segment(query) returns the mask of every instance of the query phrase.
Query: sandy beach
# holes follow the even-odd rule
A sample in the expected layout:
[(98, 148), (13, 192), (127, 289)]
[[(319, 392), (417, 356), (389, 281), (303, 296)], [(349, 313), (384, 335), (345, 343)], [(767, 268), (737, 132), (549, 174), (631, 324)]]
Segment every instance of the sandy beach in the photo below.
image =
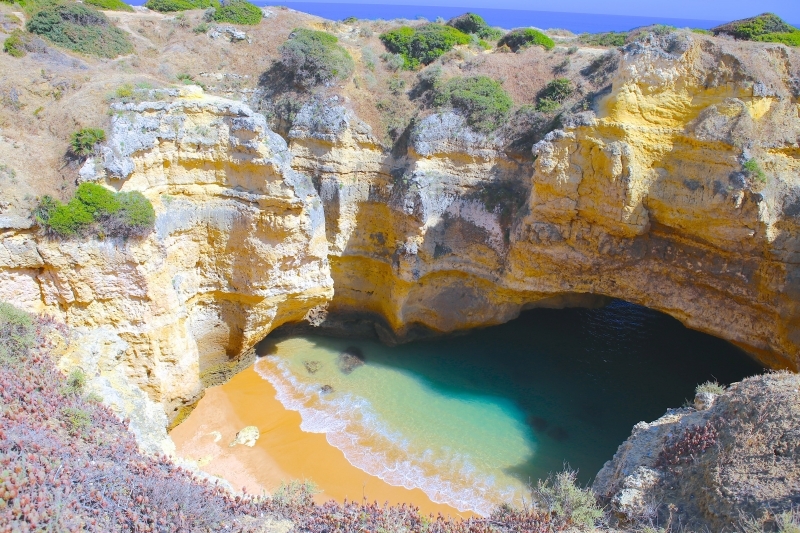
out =
[[(283, 482), (293, 480), (312, 480), (321, 492), (315, 497), (317, 501), (338, 500), (361, 500), (364, 496), (370, 501), (396, 503), (412, 503), (425, 513), (467, 517), (473, 514), (460, 512), (451, 506), (433, 502), (422, 490), (391, 486), (379, 478), (368, 474), (350, 464), (342, 452), (328, 443), (324, 434), (308, 433), (300, 430), (301, 418), (298, 412), (286, 410), (275, 397), (276, 391), (269, 382), (259, 376), (252, 365), (223, 385), (207, 389), (206, 394), (188, 418), (170, 433), (180, 456), (197, 462), (202, 471), (226, 479), (237, 489), (245, 488), (251, 494), (274, 491)], [(237, 432), (247, 426), (257, 426), (261, 435), (253, 447), (240, 444), (230, 446)]]

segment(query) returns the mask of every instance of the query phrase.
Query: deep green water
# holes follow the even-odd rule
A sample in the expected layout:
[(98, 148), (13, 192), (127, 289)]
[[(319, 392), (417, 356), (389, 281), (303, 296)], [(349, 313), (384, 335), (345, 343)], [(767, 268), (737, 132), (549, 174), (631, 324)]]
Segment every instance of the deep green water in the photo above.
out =
[[(343, 450), (350, 463), (395, 485), (421, 488), (434, 500), (485, 514), (496, 504), (512, 499), (520, 503), (527, 484), (563, 468), (565, 462), (579, 471), (580, 480), (588, 483), (639, 421), (652, 421), (692, 397), (695, 385), (713, 378), (725, 385), (761, 371), (761, 367), (732, 345), (721, 340), (683, 327), (678, 321), (654, 311), (619, 301), (600, 309), (531, 310), (507, 324), (461, 335), (388, 347), (378, 343), (309, 336), (267, 340), (269, 354), (255, 365), (260, 374), (274, 384), (285, 407), (300, 411), (304, 430), (326, 433), (329, 443)], [(365, 364), (342, 372), (341, 352), (359, 352)]]

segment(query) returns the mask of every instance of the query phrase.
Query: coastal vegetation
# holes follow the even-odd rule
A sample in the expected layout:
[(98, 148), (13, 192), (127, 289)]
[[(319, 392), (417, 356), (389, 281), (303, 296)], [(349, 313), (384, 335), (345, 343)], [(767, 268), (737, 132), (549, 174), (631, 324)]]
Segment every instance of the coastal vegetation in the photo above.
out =
[(455, 46), (468, 44), (472, 41), (470, 36), (454, 27), (435, 23), (414, 27), (405, 26), (386, 32), (380, 35), (381, 40), (390, 52), (401, 55), (404, 61), (403, 68), (410, 70), (429, 64), (450, 50)]
[(467, 13), (450, 19), (446, 25), (453, 27), (466, 34), (473, 34), (482, 39), (490, 40), (494, 41), (499, 39), (505, 34), (501, 29), (490, 27), (481, 16), (473, 13)]
[[(72, 154), (79, 157), (85, 157), (91, 155), (94, 151), (97, 145), (105, 140), (105, 131), (97, 128), (83, 128), (77, 131), (71, 136), (69, 149)], [(118, 87), (117, 94), (119, 95), (120, 90)]]
[(165, 13), (197, 9), (203, 9), (219, 7), (220, 3), (216, 0), (148, 0), (145, 4), (146, 8)]
[(547, 50), (551, 50), (555, 46), (555, 42), (549, 36), (538, 30), (530, 28), (521, 28), (510, 31), (498, 41), (498, 47), (506, 46), (511, 50), (515, 52), (533, 46), (541, 46)]
[(540, 93), (538, 97), (538, 101), (536, 107), (537, 111), (548, 113), (558, 110), (562, 105), (575, 91), (571, 81), (567, 78), (557, 78), (550, 81)]
[(143, 236), (151, 230), (155, 221), (155, 214), (152, 204), (138, 191), (115, 193), (99, 185), (91, 183), (83, 183), (78, 187), (73, 198), (65, 204), (48, 196), (42, 197), (33, 213), (35, 220), (51, 235), (62, 238), (84, 236), (92, 233), (101, 237), (120, 237)]
[(338, 40), (334, 35), (321, 31), (299, 28), (292, 31), (288, 39), (279, 48), (282, 63), (292, 74), (295, 82), (299, 85), (306, 87), (331, 83), (335, 79), (343, 80), (350, 77), (354, 68), (354, 60), (348, 51), (338, 44)]
[(120, 0), (84, 0), (84, 4), (87, 4), (95, 7), (99, 9), (117, 11), (122, 11), (133, 12), (133, 8), (128, 4)]
[(220, 7), (215, 8), (211, 18), (217, 22), (238, 24), (245, 25), (255, 25), (259, 23), (263, 16), (260, 8), (245, 0), (230, 0)]
[(615, 47), (625, 46), (628, 36), (628, 32), (613, 32), (589, 33), (583, 33), (578, 36), (578, 40), (580, 43), (592, 46)]
[(26, 28), (29, 32), (39, 35), (57, 45), (76, 52), (106, 58), (112, 58), (132, 52), (133, 48), (125, 32), (111, 24), (106, 16), (95, 8), (76, 3), (66, 3), (62, 4), (49, 4), (35, 12), (27, 23)]
[(513, 104), (511, 99), (499, 82), (486, 76), (475, 76), (464, 78), (453, 78), (435, 88), (434, 105), (441, 106), (449, 105), (464, 114), (468, 124), (477, 130), (487, 132), (495, 130), (504, 123)]
[(715, 35), (726, 34), (742, 40), (781, 43), (791, 46), (800, 46), (800, 29), (790, 25), (778, 16), (772, 13), (765, 13), (755, 17), (735, 21), (715, 27), (710, 31)]

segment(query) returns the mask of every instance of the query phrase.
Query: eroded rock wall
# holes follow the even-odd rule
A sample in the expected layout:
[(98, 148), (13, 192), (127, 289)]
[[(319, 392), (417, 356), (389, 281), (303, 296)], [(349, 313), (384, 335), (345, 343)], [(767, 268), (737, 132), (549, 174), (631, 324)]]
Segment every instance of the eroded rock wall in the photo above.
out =
[[(383, 318), (391, 332), (380, 331), (384, 338), (406, 339), (421, 328), (441, 332), (505, 322), (527, 307), (587, 304), (586, 294), (619, 298), (666, 312), (693, 328), (733, 341), (771, 366), (798, 369), (800, 349), (800, 242), (798, 236), (800, 185), (800, 108), (791, 84), (799, 60), (784, 47), (709, 40), (686, 33), (651, 38), (627, 46), (611, 84), (585, 112), (561, 117), (562, 126), (533, 147), (533, 162), (516, 159), (502, 148), (503, 140), (472, 132), (461, 117), (449, 112), (431, 115), (414, 125), (406, 151), (380, 156), (364, 127), (339, 102), (327, 102), (327, 116), (316, 114), (317, 122), (303, 120), (289, 134), (295, 167), (315, 177), (325, 208), (335, 294), (330, 310), (355, 317), (371, 312)], [(766, 173), (763, 179), (745, 171), (743, 163), (754, 158)]]
[(167, 102), (115, 105), (108, 145), (100, 161), (88, 161), (83, 175), (122, 191), (140, 190), (155, 205), (157, 218), (154, 232), (144, 240), (50, 239), (23, 229), (3, 233), (1, 251), (3, 297), (32, 310), (56, 314), (74, 329), (76, 342), (64, 364), (81, 366), (90, 373), (94, 386), (125, 415), (142, 414), (141, 391), (167, 415), (161, 428), (177, 421), (201, 397), (204, 387), (222, 382), (249, 360), (254, 344), (282, 322), (301, 320), (308, 310), (332, 297), (322, 206), (309, 178), (293, 170), (285, 141), (267, 128), (263, 117), (235, 102), (188, 93)]
[[(238, 102), (205, 96), (197, 89), (153, 94), (154, 102), (114, 104), (111, 132), (101, 155), (86, 162), (80, 176), (123, 191), (139, 190), (153, 202), (158, 216), (154, 232), (144, 240), (51, 240), (23, 223), (6, 224), (0, 239), (0, 297), (33, 310), (57, 314), (78, 332), (67, 365), (85, 365), (107, 398), (119, 391), (123, 415), (147, 405), (163, 408), (169, 422), (177, 422), (208, 385), (222, 381), (247, 362), (255, 343), (281, 324), (301, 321), (311, 309), (327, 304), (332, 327), (344, 316), (393, 343), (431, 332), (444, 332), (505, 322), (527, 307), (599, 304), (606, 297), (620, 298), (669, 313), (691, 327), (733, 341), (773, 367), (800, 368), (800, 106), (790, 81), (800, 75), (797, 55), (780, 45), (727, 42), (680, 32), (627, 45), (611, 83), (582, 113), (562, 115), (561, 126), (532, 147), (530, 158), (506, 149), (505, 139), (472, 131), (461, 116), (446, 110), (421, 118), (393, 150), (386, 149), (339, 97), (318, 99), (299, 111), (286, 141), (269, 129), (264, 118)], [(763, 179), (744, 170), (743, 163), (755, 158), (766, 173)]]

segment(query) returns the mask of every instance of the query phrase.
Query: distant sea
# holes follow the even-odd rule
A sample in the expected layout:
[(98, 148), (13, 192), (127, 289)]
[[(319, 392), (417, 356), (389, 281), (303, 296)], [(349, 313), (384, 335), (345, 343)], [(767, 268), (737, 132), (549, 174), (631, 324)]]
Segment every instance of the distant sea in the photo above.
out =
[(350, 17), (365, 19), (384, 19), (388, 20), (397, 18), (414, 19), (421, 17), (432, 21), (439, 17), (448, 19), (466, 12), (471, 12), (481, 15), (489, 25), (508, 29), (512, 28), (532, 26), (543, 29), (557, 28), (570, 30), (575, 33), (614, 31), (625, 31), (638, 27), (654, 24), (663, 24), (682, 28), (686, 27), (708, 29), (728, 21), (669, 18), (662, 17), (610, 15), (504, 9), (426, 6), (341, 3), (297, 2), (254, 0), (255, 4), (261, 6), (284, 5), (292, 9), (332, 20), (340, 20)]

